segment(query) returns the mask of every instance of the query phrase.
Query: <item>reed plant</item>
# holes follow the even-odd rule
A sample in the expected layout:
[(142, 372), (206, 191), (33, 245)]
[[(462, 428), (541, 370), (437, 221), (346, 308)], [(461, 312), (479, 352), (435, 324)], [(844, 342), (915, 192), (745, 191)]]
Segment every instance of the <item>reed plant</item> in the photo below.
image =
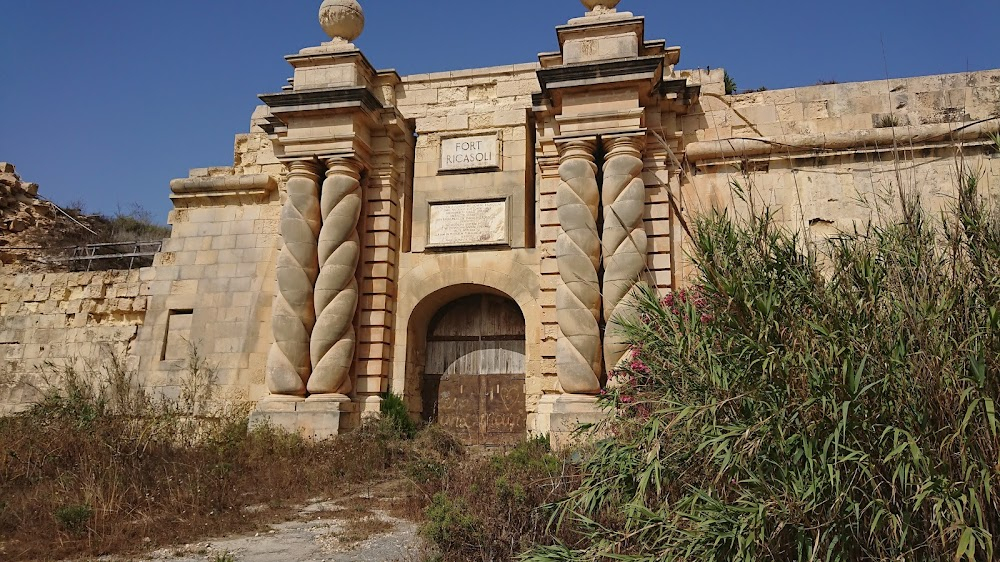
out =
[(664, 296), (646, 288), (636, 296), (637, 318), (622, 325), (634, 346), (631, 362), (616, 372), (602, 403), (615, 413), (604, 429), (608, 434), (583, 461), (583, 485), (553, 507), (552, 523), (584, 530), (583, 547), (552, 542), (522, 555), (522, 560), (720, 561), (987, 561), (996, 559), (1000, 522), (1000, 428), (996, 411), (1000, 393), (1000, 213), (981, 191), (978, 174), (966, 170), (952, 208), (939, 216), (927, 213), (916, 196), (901, 190), (895, 212), (861, 231), (841, 235), (819, 250), (780, 225), (769, 211), (741, 218), (720, 212), (694, 219), (691, 257), (697, 270), (689, 289)]

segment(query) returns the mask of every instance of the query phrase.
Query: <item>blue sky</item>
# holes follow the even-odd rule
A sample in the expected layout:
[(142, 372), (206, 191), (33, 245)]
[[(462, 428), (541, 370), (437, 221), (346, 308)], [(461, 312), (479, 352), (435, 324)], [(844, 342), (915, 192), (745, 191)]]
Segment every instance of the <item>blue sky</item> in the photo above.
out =
[[(188, 168), (232, 164), (233, 135), (246, 131), (257, 94), (278, 91), (291, 72), (283, 56), (326, 40), (315, 18), (321, 0), (0, 0), (3, 27), (0, 43), (0, 161), (12, 161), (26, 180), (41, 183), (41, 193), (61, 204), (82, 200), (91, 211), (112, 212), (139, 204), (164, 221), (170, 208), (168, 180), (186, 176)], [(860, 81), (898, 77), (1000, 68), (1000, 42), (997, 37), (1000, 8), (999, 0), (893, 0), (686, 2), (667, 0), (624, 0), (619, 7), (647, 17), (647, 38), (662, 38), (683, 48), (680, 67), (725, 67), (742, 88), (777, 88), (815, 84), (818, 80)], [(407, 74), (534, 61), (538, 53), (556, 48), (554, 28), (585, 10), (576, 0), (422, 0), (361, 0), (369, 21), (358, 44), (377, 68), (392, 68)]]

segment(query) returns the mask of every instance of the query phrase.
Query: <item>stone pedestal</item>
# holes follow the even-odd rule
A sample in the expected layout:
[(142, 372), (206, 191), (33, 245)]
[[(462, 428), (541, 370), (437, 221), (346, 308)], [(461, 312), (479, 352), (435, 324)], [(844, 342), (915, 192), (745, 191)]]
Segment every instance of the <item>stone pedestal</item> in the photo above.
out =
[(280, 396), (275, 395), (264, 399), (257, 406), (250, 418), (250, 426), (254, 427), (265, 423), (311, 440), (322, 440), (332, 438), (341, 432), (342, 424), (346, 424), (354, 412), (355, 406), (347, 396), (339, 395), (324, 395), (307, 398)]
[(538, 434), (549, 436), (552, 447), (557, 450), (576, 444), (581, 443), (581, 439), (575, 437), (574, 433), (581, 424), (594, 424), (606, 418), (607, 414), (597, 403), (597, 397), (584, 395), (564, 394), (543, 396), (538, 405), (536, 420), (536, 430)]

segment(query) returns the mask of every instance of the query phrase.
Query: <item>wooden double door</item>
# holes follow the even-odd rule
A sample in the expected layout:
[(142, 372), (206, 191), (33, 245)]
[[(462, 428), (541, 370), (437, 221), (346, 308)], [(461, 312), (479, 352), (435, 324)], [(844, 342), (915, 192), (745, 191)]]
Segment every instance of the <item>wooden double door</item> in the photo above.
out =
[(422, 390), (424, 417), (455, 433), (465, 444), (493, 446), (509, 445), (523, 440), (526, 432), (525, 383), (525, 322), (517, 304), (508, 298), (482, 294), (463, 298), (446, 305), (433, 318), (428, 328), (426, 363)]

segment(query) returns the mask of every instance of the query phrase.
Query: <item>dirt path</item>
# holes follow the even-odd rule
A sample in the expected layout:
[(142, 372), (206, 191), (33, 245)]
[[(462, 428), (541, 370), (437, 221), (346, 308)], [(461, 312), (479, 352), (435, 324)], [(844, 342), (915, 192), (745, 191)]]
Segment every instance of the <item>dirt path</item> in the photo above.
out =
[(160, 549), (143, 557), (111, 557), (99, 559), (104, 562), (412, 562), (422, 562), (429, 557), (418, 535), (418, 524), (405, 518), (405, 509), (400, 508), (399, 499), (384, 493), (389, 490), (373, 490), (374, 494), (355, 496), (333, 501), (315, 501), (299, 511), (295, 520), (272, 525), (268, 531)]

